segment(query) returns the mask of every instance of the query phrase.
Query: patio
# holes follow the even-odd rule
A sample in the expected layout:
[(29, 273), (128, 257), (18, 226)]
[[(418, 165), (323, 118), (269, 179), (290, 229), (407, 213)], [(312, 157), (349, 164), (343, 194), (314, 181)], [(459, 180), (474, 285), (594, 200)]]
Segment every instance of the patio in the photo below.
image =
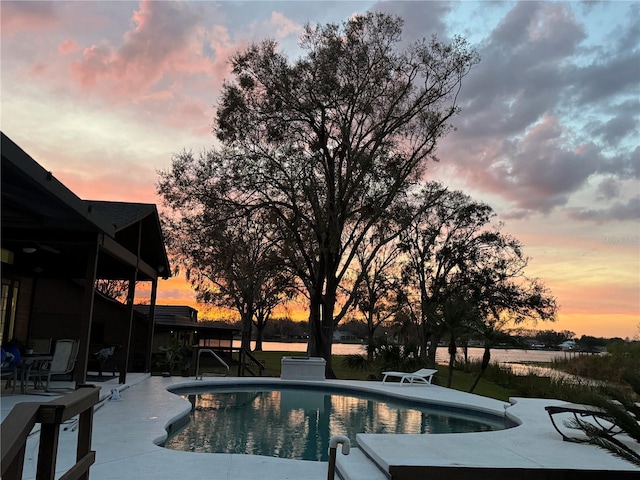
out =
[[(323, 380), (327, 386), (357, 386), (372, 392), (394, 392), (408, 398), (423, 398), (433, 402), (464, 407), (472, 405), (482, 410), (511, 415), (519, 419), (521, 425), (511, 429), (493, 432), (443, 435), (358, 435), (358, 443), (382, 467), (402, 466), (406, 472), (399, 471), (393, 478), (423, 478), (426, 471), (440, 472), (439, 478), (451, 478), (451, 467), (464, 474), (478, 468), (495, 472), (501, 469), (511, 473), (519, 469), (542, 472), (546, 469), (569, 471), (569, 476), (552, 476), (548, 478), (627, 478), (640, 472), (631, 465), (593, 446), (564, 442), (553, 428), (543, 406), (561, 402), (538, 399), (516, 399), (510, 407), (498, 401), (437, 386), (404, 386), (367, 382)], [(89, 471), (92, 480), (170, 480), (190, 478), (261, 480), (280, 479), (327, 479), (327, 463), (230, 454), (204, 454), (173, 451), (157, 446), (166, 436), (166, 428), (190, 410), (190, 404), (178, 396), (168, 392), (167, 388), (174, 385), (233, 384), (262, 382), (275, 383), (319, 383), (310, 381), (292, 382), (275, 378), (213, 378), (197, 381), (192, 378), (174, 377), (165, 378), (131, 373), (125, 385), (118, 385), (117, 379), (101, 382), (101, 403), (97, 404), (94, 419), (92, 448), (96, 451), (96, 462)], [(373, 476), (372, 463), (355, 448), (350, 456), (342, 456), (338, 448), (338, 466), (345, 478), (374, 480), (388, 478), (378, 469), (378, 477)], [(76, 437), (72, 427), (65, 431), (61, 428), (57, 471), (65, 471), (75, 460)], [(25, 479), (34, 478), (38, 436), (35, 431), (28, 442), (24, 474)], [(1, 406), (3, 420), (14, 404), (23, 401), (42, 401), (43, 395), (7, 395), (3, 392)], [(122, 401), (106, 401), (112, 387), (119, 390)], [(415, 475), (408, 476), (412, 468)]]

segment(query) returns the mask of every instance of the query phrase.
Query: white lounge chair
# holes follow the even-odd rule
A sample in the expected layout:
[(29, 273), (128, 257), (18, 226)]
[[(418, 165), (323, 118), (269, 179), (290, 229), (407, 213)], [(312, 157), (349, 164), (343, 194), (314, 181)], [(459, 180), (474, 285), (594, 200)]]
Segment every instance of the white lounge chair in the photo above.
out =
[(411, 373), (407, 372), (392, 371), (382, 372), (384, 376), (382, 382), (384, 384), (388, 377), (400, 377), (400, 384), (407, 383), (413, 384), (414, 383), (421, 383), (430, 385), (432, 380), (433, 375), (437, 373), (437, 370), (433, 369), (424, 369), (424, 368)]

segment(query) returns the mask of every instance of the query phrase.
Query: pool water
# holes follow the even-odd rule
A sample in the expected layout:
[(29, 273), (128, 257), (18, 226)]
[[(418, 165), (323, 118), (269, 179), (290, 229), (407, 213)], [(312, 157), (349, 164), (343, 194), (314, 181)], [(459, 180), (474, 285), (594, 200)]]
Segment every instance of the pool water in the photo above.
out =
[(387, 397), (363, 395), (358, 393), (298, 388), (274, 388), (254, 386), (204, 392), (180, 392), (192, 405), (189, 421), (185, 427), (171, 434), (165, 443), (165, 448), (194, 452), (249, 454), (303, 460), (326, 461), (330, 436), (346, 435), (354, 446), (357, 433), (404, 434), (427, 434), (477, 432), (505, 429), (507, 425), (501, 417), (478, 416), (468, 412), (439, 410), (417, 402), (405, 402)]

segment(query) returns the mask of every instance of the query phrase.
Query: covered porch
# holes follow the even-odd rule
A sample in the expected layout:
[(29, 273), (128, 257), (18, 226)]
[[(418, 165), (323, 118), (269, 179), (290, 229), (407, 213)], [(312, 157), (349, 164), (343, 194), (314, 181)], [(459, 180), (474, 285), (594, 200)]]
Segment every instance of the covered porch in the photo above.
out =
[[(158, 212), (155, 204), (85, 200), (78, 197), (2, 132), (1, 212), (2, 230), (1, 242), (2, 262), (2, 312), (0, 320), (0, 340), (3, 345), (12, 339), (26, 348), (36, 340), (50, 341), (51, 349), (58, 339), (75, 339), (79, 344), (73, 379), (77, 386), (86, 382), (92, 345), (116, 344), (122, 347), (119, 383), (125, 384), (128, 371), (148, 372), (150, 368), (158, 279), (170, 277), (170, 267), (164, 244)], [(96, 289), (97, 280), (126, 284), (124, 300), (116, 301), (98, 293)], [(137, 288), (143, 282), (149, 285), (149, 312), (143, 317), (135, 313), (133, 306)]]

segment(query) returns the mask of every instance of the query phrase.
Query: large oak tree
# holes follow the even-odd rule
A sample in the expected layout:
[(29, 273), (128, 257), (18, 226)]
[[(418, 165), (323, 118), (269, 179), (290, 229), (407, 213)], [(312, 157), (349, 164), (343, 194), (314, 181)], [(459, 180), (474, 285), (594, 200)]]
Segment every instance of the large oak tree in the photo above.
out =
[[(343, 24), (307, 25), (300, 39), (301, 56), (291, 61), (272, 39), (253, 45), (231, 57), (232, 75), (224, 84), (215, 119), (215, 133), (221, 144), (221, 161), (211, 169), (219, 187), (230, 191), (240, 211), (264, 210), (284, 237), (282, 253), (301, 282), (309, 300), (310, 337), (308, 354), (327, 359), (327, 375), (332, 377), (331, 352), (333, 329), (352, 305), (348, 296), (338, 303), (339, 286), (346, 275), (358, 249), (373, 227), (392, 218), (403, 218), (403, 199), (411, 187), (423, 176), (427, 161), (434, 158), (437, 141), (450, 130), (450, 119), (459, 111), (456, 102), (463, 79), (479, 58), (461, 37), (447, 43), (432, 39), (401, 48), (402, 19), (382, 13), (353, 16)], [(378, 239), (381, 246), (399, 234), (399, 228)]]

